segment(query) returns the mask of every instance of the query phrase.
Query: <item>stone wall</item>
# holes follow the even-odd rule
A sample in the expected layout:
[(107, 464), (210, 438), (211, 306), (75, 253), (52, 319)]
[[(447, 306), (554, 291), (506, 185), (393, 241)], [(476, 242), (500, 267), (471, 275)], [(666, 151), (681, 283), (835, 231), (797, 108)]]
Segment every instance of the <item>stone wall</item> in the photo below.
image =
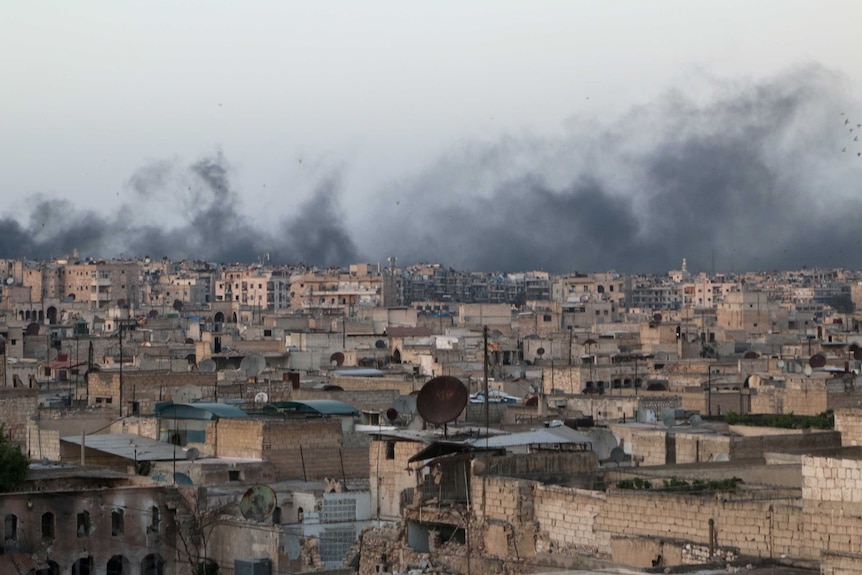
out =
[(842, 445), (847, 446), (857, 446), (862, 445), (862, 408), (840, 408), (835, 410), (835, 430), (841, 432)]
[(162, 401), (171, 401), (178, 388), (189, 385), (199, 387), (204, 398), (214, 398), (217, 373), (125, 372), (122, 377), (123, 381), (122, 403), (120, 395), (120, 373), (115, 371), (88, 372), (87, 379), (87, 405), (102, 405), (114, 409), (121, 408), (123, 414), (132, 414), (132, 403), (138, 404), (138, 414), (152, 414), (155, 403)]
[(342, 434), (341, 421), (335, 417), (318, 419), (284, 420), (252, 419), (222, 419), (208, 424), (206, 452), (221, 457), (260, 459), (272, 465), (278, 478), (314, 480), (330, 477), (353, 479), (369, 477), (366, 441), (359, 437), (354, 438), (345, 446)]
[(23, 450), (27, 450), (28, 423), (35, 415), (37, 410), (38, 390), (26, 388), (0, 388), (0, 421), (5, 427), (4, 432), (13, 444), (20, 446)]
[(596, 530), (596, 521), (606, 504), (605, 494), (601, 492), (582, 490), (548, 485), (537, 485), (535, 492), (535, 518), (538, 525), (537, 552), (550, 553), (578, 553), (589, 554), (607, 558), (611, 556), (610, 533)]
[(821, 575), (862, 575), (862, 554), (840, 553), (826, 551), (821, 554), (820, 561)]
[(384, 438), (372, 440), (368, 447), (368, 458), (371, 477), (370, 493), (373, 518), (400, 518), (402, 503), (413, 503), (413, 491), (417, 485), (417, 480), (412, 471), (407, 471), (409, 459), (425, 447), (424, 443), (409, 441), (399, 441)]

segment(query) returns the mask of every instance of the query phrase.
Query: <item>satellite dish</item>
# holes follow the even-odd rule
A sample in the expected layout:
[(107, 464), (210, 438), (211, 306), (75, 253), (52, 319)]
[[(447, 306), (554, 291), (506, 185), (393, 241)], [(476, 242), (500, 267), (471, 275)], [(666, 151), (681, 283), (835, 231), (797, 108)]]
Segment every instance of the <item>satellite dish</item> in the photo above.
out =
[(56, 360), (59, 354), (59, 352), (56, 348), (52, 347), (51, 347), (47, 349), (48, 357), (48, 361), (52, 361)]
[(854, 353), (861, 348), (860, 347), (857, 343), (854, 342), (849, 345), (849, 351), (854, 352)]
[(14, 284), (14, 278), (12, 277), (8, 277), (6, 280), (6, 284), (11, 286), (12, 285)]
[(212, 373), (217, 370), (217, 366), (214, 360), (208, 358), (201, 361), (198, 366), (198, 371), (205, 373)]
[(193, 482), (189, 475), (182, 473), (177, 472), (173, 474), (174, 476), (174, 481), (177, 485), (186, 486), (193, 486)]
[(784, 361), (779, 359), (777, 362), (777, 365), (778, 369), (782, 369), (785, 367), (785, 363)]
[(691, 426), (697, 426), (701, 424), (703, 420), (702, 419), (700, 415), (695, 414), (690, 417), (688, 421)]
[(465, 408), (469, 395), (467, 389), (459, 379), (451, 376), (439, 376), (428, 381), (419, 392), (417, 399), (417, 410), (424, 420), (433, 424), (445, 424), (455, 420)]
[(612, 448), (609, 455), (609, 460), (616, 463), (620, 463), (626, 460), (626, 456), (625, 452), (622, 447), (617, 446)]
[(268, 402), (269, 400), (268, 396), (266, 392), (260, 392), (255, 395), (254, 399), (254, 403), (257, 404), (263, 404)]
[(536, 354), (541, 357), (542, 356), (544, 355), (545, 351), (546, 350), (542, 347), (540, 347), (536, 350)]
[(659, 323), (661, 323), (663, 319), (663, 317), (661, 313), (655, 313), (653, 317), (653, 321), (658, 324)]
[(159, 337), (160, 341), (163, 343), (168, 343), (171, 339), (171, 335), (170, 331), (165, 330), (160, 332)]
[(277, 500), (276, 494), (270, 487), (263, 485), (257, 485), (247, 490), (240, 501), (240, 513), (247, 519), (259, 522), (263, 521), (272, 514), (276, 506)]
[(812, 375), (813, 371), (813, 368), (809, 365), (805, 365), (804, 368), (804, 373), (807, 377), (808, 376)]
[(821, 368), (825, 366), (827, 362), (826, 358), (822, 353), (813, 354), (809, 360), (808, 365), (812, 368)]
[(380, 349), (384, 349), (388, 346), (384, 340), (380, 339), (375, 342), (375, 348)]
[(344, 362), (345, 358), (344, 354), (341, 352), (334, 352), (330, 357), (330, 363), (335, 366), (342, 366)]
[(239, 369), (247, 379), (252, 379), (257, 378), (258, 375), (263, 372), (266, 367), (266, 359), (260, 354), (253, 353), (244, 357), (240, 363)]
[(399, 416), (398, 412), (395, 408), (391, 407), (386, 411), (386, 416), (389, 421), (395, 421), (398, 417)]
[(25, 330), (25, 335), (38, 335), (40, 330), (39, 324), (34, 322), (33, 322), (29, 324), (28, 324)]
[(716, 462), (729, 462), (730, 460), (728, 454), (723, 453), (719, 453), (714, 456), (713, 461)]
[(189, 461), (193, 461), (197, 460), (200, 456), (200, 451), (196, 448), (192, 447), (186, 450), (186, 459)]
[(758, 358), (758, 353), (753, 351), (749, 351), (744, 354), (743, 359), (749, 360)]
[(33, 355), (37, 358), (41, 358), (45, 357), (45, 356), (48, 351), (47, 345), (43, 344), (37, 344), (33, 349)]

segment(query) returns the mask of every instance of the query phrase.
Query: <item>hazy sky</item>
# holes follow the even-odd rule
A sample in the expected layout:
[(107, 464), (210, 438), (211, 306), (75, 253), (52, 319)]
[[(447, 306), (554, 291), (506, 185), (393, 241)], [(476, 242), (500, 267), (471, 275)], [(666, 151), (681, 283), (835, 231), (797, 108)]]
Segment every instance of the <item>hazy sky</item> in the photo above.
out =
[[(856, 238), (846, 208), (862, 207), (862, 160), (845, 119), (862, 121), (862, 3), (856, 1), (613, 1), (351, 2), (215, 1), (41, 2), (8, 2), (0, 17), (0, 256), (44, 257), (77, 247), (89, 255), (139, 254), (248, 259), (269, 250), (275, 260), (324, 264), (397, 255), (401, 263), (429, 259), (466, 268), (653, 271), (677, 265), (683, 256), (700, 269), (770, 267), (829, 264), (862, 267), (862, 249), (848, 245), (844, 255), (812, 245), (837, 224), (827, 214), (813, 222), (805, 247), (779, 231), (779, 223), (804, 233), (811, 202), (828, 213), (827, 198), (845, 198), (837, 239), (846, 244)], [(739, 237), (754, 237), (758, 245), (747, 253)], [(211, 226), (205, 234), (191, 231), (191, 226)]]

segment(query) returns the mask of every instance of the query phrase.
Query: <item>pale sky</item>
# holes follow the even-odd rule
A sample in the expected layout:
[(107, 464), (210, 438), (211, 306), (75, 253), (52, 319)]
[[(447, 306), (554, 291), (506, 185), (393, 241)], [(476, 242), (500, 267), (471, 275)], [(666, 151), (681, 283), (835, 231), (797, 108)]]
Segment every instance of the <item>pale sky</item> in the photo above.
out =
[[(183, 219), (169, 201), (140, 202), (128, 182), (143, 167), (162, 161), (187, 166), (220, 152), (230, 168), (229, 179), (241, 202), (235, 211), (266, 227), (291, 216), (325, 179), (338, 173), (338, 206), (361, 254), (378, 258), (387, 253), (367, 227), (386, 227), (385, 212), (369, 211), (368, 204), (396, 191), (405, 193), (459, 150), (498, 146), (501, 141), (551, 142), (572, 137), (571, 125), (617, 130), (628, 115), (682, 89), (695, 104), (748, 84), (770, 83), (772, 78), (813, 65), (837, 77), (835, 100), (849, 105), (862, 99), (862, 1), (721, 1), (665, 0), (412, 2), (284, 1), (7, 1), (0, 22), (0, 215), (26, 222), (35, 197), (64, 199), (113, 219), (124, 208), (149, 221)], [(523, 174), (553, 177), (556, 169), (545, 153), (535, 162), (519, 154)], [(470, 189), (469, 173), (457, 182)]]

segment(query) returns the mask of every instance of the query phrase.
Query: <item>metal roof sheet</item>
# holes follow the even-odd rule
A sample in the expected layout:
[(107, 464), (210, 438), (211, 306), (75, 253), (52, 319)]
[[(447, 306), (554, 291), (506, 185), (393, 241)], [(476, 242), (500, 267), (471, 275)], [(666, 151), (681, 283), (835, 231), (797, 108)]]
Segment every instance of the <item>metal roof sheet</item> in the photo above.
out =
[(340, 401), (332, 400), (297, 400), (293, 401), (269, 403), (267, 407), (274, 410), (293, 412), (304, 414), (339, 415), (359, 415), (359, 410), (348, 404)]
[(161, 405), (157, 405), (154, 410), (155, 414), (161, 417), (167, 417), (177, 419), (190, 419), (207, 420), (223, 418), (247, 418), (248, 414), (239, 408), (233, 405), (222, 403), (205, 403), (169, 403)]
[[(170, 461), (176, 459), (182, 460), (186, 458), (186, 450), (179, 446), (132, 434), (99, 434), (85, 436), (85, 447), (134, 461)], [(61, 441), (81, 446), (81, 437), (78, 435), (61, 437)]]

